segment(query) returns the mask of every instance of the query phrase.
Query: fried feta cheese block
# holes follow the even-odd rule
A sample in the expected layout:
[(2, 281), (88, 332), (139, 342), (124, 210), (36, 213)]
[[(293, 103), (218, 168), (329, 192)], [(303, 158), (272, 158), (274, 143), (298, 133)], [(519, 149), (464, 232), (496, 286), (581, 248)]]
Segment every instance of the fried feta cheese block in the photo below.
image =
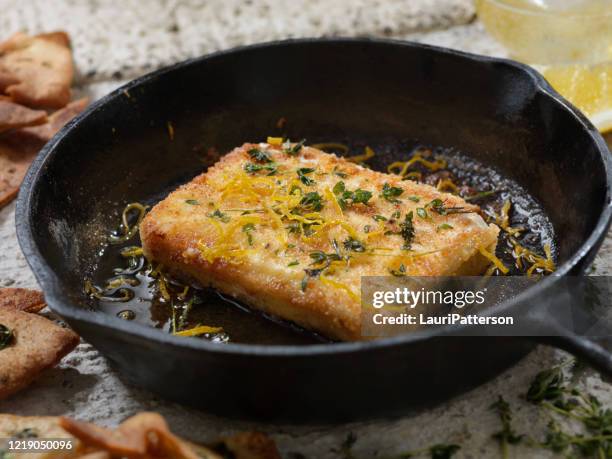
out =
[(188, 282), (215, 288), (259, 310), (292, 322), (336, 340), (361, 340), (361, 315), (360, 284), (362, 276), (387, 276), (391, 273), (410, 276), (481, 275), (490, 263), (485, 255), (495, 249), (499, 229), (494, 225), (487, 225), (479, 213), (479, 208), (458, 197), (394, 175), (374, 171), (320, 150), (297, 144), (272, 145), (247, 143), (226, 155), (206, 172), (174, 191), (150, 211), (139, 228), (145, 256), (171, 275)]

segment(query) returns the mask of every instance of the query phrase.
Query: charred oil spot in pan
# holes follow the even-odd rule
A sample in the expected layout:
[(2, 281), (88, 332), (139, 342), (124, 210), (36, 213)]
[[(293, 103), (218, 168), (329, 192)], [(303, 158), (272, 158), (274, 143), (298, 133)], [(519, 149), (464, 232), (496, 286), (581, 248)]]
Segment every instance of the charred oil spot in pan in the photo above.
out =
[[(128, 240), (115, 244), (105, 244), (92, 264), (97, 267), (88, 280), (86, 288), (92, 307), (127, 320), (142, 323), (170, 333), (176, 333), (183, 336), (194, 336), (220, 343), (229, 342), (275, 345), (292, 344), (312, 344), (330, 341), (322, 337), (279, 319), (262, 314), (211, 289), (202, 289), (180, 284), (150, 265), (138, 251), (140, 241), (136, 232)], [(406, 172), (406, 179), (414, 179), (460, 195), (480, 206), (486, 219), (498, 223), (506, 216), (506, 230), (501, 231), (496, 256), (509, 269), (508, 274), (526, 274), (531, 267), (531, 274), (545, 274), (545, 270), (533, 264), (534, 260), (546, 260), (546, 246), (551, 259), (555, 258), (554, 235), (553, 226), (540, 204), (518, 184), (465, 154), (456, 150), (415, 146), (409, 142), (384, 143), (344, 142), (344, 147), (329, 145), (327, 150), (351, 157), (366, 158), (363, 164), (377, 170), (387, 171), (394, 161), (406, 162), (418, 155), (426, 161), (413, 163)], [(127, 228), (124, 224), (113, 234), (119, 238), (132, 230), (139, 217), (136, 211), (127, 214)], [(143, 204), (151, 206), (167, 195), (168, 189)], [(501, 272), (492, 265), (489, 273), (497, 276)], [(438, 166), (444, 162), (444, 168), (426, 167), (437, 162)], [(525, 254), (532, 254), (531, 263)]]

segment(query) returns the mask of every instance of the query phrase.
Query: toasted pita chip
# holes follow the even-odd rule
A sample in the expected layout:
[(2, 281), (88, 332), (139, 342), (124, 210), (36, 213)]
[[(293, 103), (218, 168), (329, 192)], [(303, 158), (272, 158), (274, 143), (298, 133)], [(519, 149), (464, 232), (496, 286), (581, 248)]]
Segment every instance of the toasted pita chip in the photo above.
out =
[(20, 185), (31, 163), (44, 144), (39, 138), (24, 137), (21, 132), (17, 131), (5, 134), (0, 140), (0, 208), (12, 201), (17, 194)]
[(221, 443), (227, 451), (231, 452), (236, 459), (282, 459), (274, 441), (265, 434), (258, 432), (243, 432), (232, 436), (223, 438)]
[(89, 99), (85, 98), (73, 102), (49, 116), (48, 122), (43, 125), (15, 130), (4, 134), (0, 139), (0, 208), (12, 201), (16, 196), (20, 185), (31, 163), (45, 143), (67, 122), (84, 109)]
[(78, 456), (78, 459), (112, 459), (112, 457), (110, 453), (106, 451), (94, 451), (92, 452), (86, 453), (82, 455)]
[(2, 288), (0, 291), (0, 309), (11, 309), (34, 313), (38, 312), (43, 309), (46, 305), (43, 293), (39, 291), (35, 290), (20, 288)]
[[(27, 417), (4, 414), (0, 414), (0, 439), (6, 439), (17, 437), (23, 437), (34, 436), (38, 439), (66, 439), (72, 442), (73, 449), (55, 450), (35, 453), (29, 451), (20, 453), (13, 450), (8, 456), (12, 459), (68, 459), (80, 456), (82, 449), (78, 440), (73, 437), (60, 427), (58, 417), (51, 417), (29, 416)], [(0, 458), (3, 448), (2, 440), (0, 440)]]
[(23, 33), (17, 33), (6, 41), (0, 44), (0, 90), (11, 97), (13, 101), (33, 107), (61, 108), (69, 102), (71, 97), (70, 88), (74, 71), (68, 35), (62, 31), (53, 33), (30, 36)]
[(74, 101), (70, 103), (65, 107), (51, 114), (48, 118), (48, 122), (38, 126), (25, 128), (21, 131), (28, 134), (47, 143), (62, 127), (85, 109), (89, 103), (89, 99), (85, 97)]
[[(114, 431), (88, 423), (65, 418), (60, 418), (60, 424), (65, 430), (81, 440), (84, 445), (107, 451), (113, 456), (136, 458), (155, 457), (177, 459), (195, 459), (199, 458), (188, 445), (170, 432), (164, 418), (157, 413), (145, 412), (136, 415), (126, 420)], [(208, 458), (204, 455), (204, 459), (218, 459), (213, 455)]]
[(42, 371), (55, 365), (79, 343), (79, 336), (69, 329), (63, 328), (51, 321), (41, 316), (20, 311), (2, 308), (0, 312), (0, 324), (12, 331), (13, 338), (7, 347), (0, 348), (0, 400), (16, 392), (30, 384)]
[(4, 132), (8, 130), (18, 128), (43, 124), (47, 121), (47, 115), (45, 111), (39, 110), (33, 110), (18, 104), (4, 100), (0, 100), (0, 132)]
[(122, 432), (98, 426), (92, 423), (62, 417), (59, 424), (68, 432), (82, 441), (82, 443), (90, 447), (102, 449), (113, 454), (130, 457), (137, 456), (143, 456), (146, 452), (146, 439), (142, 436), (126, 438)]

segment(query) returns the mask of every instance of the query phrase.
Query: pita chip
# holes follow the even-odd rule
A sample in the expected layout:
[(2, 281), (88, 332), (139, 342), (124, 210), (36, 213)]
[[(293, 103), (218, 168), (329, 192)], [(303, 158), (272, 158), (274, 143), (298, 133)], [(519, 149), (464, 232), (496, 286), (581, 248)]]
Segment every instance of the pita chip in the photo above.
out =
[[(0, 439), (36, 437), (36, 439), (62, 439), (71, 441), (73, 448), (63, 450), (59, 449), (39, 452), (25, 451), (21, 452), (13, 451), (8, 455), (12, 459), (67, 459), (80, 456), (82, 449), (78, 440), (68, 434), (65, 430), (60, 427), (58, 417), (44, 416), (18, 416), (7, 414), (0, 414)], [(0, 455), (5, 447), (0, 440)]]
[(30, 36), (23, 33), (17, 33), (4, 42), (0, 43), (0, 91), (9, 96), (14, 101), (31, 107), (54, 108), (64, 107), (70, 101), (71, 95), (70, 89), (74, 72), (69, 37), (64, 31)]
[(47, 121), (47, 115), (45, 111), (39, 110), (33, 110), (21, 105), (5, 100), (0, 100), (0, 133), (12, 129), (43, 124)]
[(43, 293), (36, 290), (21, 288), (0, 288), (0, 309), (8, 309), (19, 310), (27, 312), (34, 313), (41, 311), (46, 305)]
[(48, 121), (44, 124), (32, 127), (25, 128), (21, 131), (28, 134), (42, 141), (47, 142), (66, 124), (83, 111), (87, 106), (89, 102), (89, 98), (82, 98), (69, 103), (69, 104), (63, 108), (54, 112), (48, 117)]
[(0, 208), (12, 201), (16, 196), (22, 181), (31, 163), (45, 143), (53, 137), (64, 125), (85, 108), (88, 102), (87, 97), (73, 102), (49, 116), (46, 124), (25, 128), (9, 132), (0, 137)]
[(54, 366), (79, 343), (79, 336), (69, 329), (63, 328), (51, 321), (41, 316), (3, 307), (0, 311), (0, 372), (0, 399), (5, 398), (24, 388), (37, 378), (41, 372)]

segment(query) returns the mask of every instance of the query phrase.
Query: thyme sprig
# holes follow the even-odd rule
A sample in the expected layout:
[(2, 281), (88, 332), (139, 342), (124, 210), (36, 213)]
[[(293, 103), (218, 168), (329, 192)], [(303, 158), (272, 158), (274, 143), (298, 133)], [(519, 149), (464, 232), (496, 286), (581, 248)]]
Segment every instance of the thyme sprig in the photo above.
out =
[(523, 439), (524, 435), (519, 435), (513, 430), (512, 423), (512, 416), (510, 406), (506, 400), (500, 395), (497, 401), (492, 404), (490, 408), (497, 412), (502, 424), (502, 429), (491, 436), (499, 443), (502, 452), (502, 456), (504, 459), (508, 458), (509, 450), (508, 451), (509, 445), (519, 443)]

